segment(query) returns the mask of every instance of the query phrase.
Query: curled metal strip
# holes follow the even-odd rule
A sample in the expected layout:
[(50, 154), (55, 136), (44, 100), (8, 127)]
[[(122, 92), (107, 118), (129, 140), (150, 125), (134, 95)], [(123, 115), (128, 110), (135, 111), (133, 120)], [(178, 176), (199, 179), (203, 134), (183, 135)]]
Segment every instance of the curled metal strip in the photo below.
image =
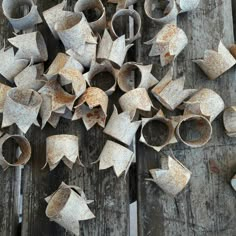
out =
[[(13, 135), (5, 134), (4, 136), (0, 138), (0, 164), (4, 170), (8, 169), (10, 167), (16, 167), (21, 165), (25, 165), (30, 159), (31, 155), (31, 146), (29, 142), (24, 136), (18, 135)], [(3, 147), (4, 143), (8, 141), (8, 140), (12, 139), (16, 142), (20, 149), (21, 153), (17, 160), (14, 164), (9, 163), (5, 158), (3, 155)]]
[(159, 102), (168, 109), (172, 111), (176, 109), (184, 100), (188, 98), (196, 92), (198, 90), (192, 89), (184, 89), (185, 80), (184, 76), (175, 80), (173, 80), (173, 69), (172, 67), (169, 71), (161, 81), (152, 89), (152, 93)]
[(176, 128), (176, 135), (179, 140), (186, 145), (190, 147), (195, 148), (201, 147), (207, 144), (211, 138), (212, 134), (212, 128), (211, 124), (208, 119), (203, 116), (195, 115), (186, 115), (181, 118)]
[[(3, 0), (2, 4), (3, 12), (4, 14), (11, 24), (16, 32), (18, 32), (21, 30), (27, 30), (31, 29), (37, 24), (42, 23), (42, 20), (38, 12), (37, 6), (35, 4), (33, 0), (17, 0), (19, 1), (11, 0)], [(19, 16), (17, 13), (19, 9), (21, 6), (25, 6), (29, 7), (29, 13), (24, 16)]]
[(152, 181), (156, 183), (162, 190), (173, 197), (180, 193), (187, 185), (190, 180), (191, 176), (192, 173), (181, 163), (176, 159), (169, 156), (168, 157), (164, 159), (163, 157), (161, 160), (161, 169), (151, 169), (150, 172), (152, 176)]
[(227, 107), (229, 108), (225, 109), (223, 117), (224, 125), (226, 132), (226, 134), (230, 137), (236, 137), (236, 107), (234, 106), (230, 107)]
[(71, 135), (55, 135), (48, 137), (46, 140), (46, 163), (44, 167), (48, 164), (51, 171), (57, 167), (61, 160), (62, 161), (63, 161), (67, 167), (68, 166), (71, 170), (77, 160), (79, 164), (80, 163), (79, 158), (79, 141), (77, 136)]
[(80, 235), (79, 221), (89, 220), (95, 218), (94, 214), (91, 211), (87, 205), (93, 201), (87, 200), (85, 195), (81, 188), (74, 186), (69, 186), (64, 183), (62, 183), (58, 189), (51, 195), (45, 199), (48, 204), (45, 212), (47, 217), (51, 220), (55, 222), (74, 234), (76, 235)]
[(112, 115), (109, 120), (104, 130), (104, 132), (117, 140), (129, 146), (131, 144), (136, 133), (141, 124), (141, 121), (131, 121), (130, 116), (128, 112), (123, 112), (119, 114), (117, 109), (114, 105), (114, 109)]
[(231, 68), (236, 64), (236, 60), (235, 59), (231, 54), (228, 49), (224, 46), (222, 42), (220, 41), (217, 51), (211, 50), (206, 50), (204, 54), (204, 58), (199, 60), (194, 60), (195, 63), (200, 67), (210, 80), (213, 80), (219, 77)]
[(23, 89), (13, 88), (8, 91), (4, 105), (3, 112), (3, 116), (2, 127), (6, 127), (10, 126), (15, 123), (23, 133), (26, 133), (33, 123), (34, 124), (38, 126), (39, 126), (37, 119), (37, 118), (42, 101), (42, 99), (40, 95), (35, 91), (30, 89)]
[(185, 103), (184, 115), (192, 114), (201, 115), (209, 119), (210, 122), (213, 122), (220, 113), (224, 110), (225, 106), (224, 102), (220, 95), (219, 95), (214, 91), (210, 89), (203, 88), (196, 93), (187, 101)]
[(127, 173), (129, 166), (133, 159), (133, 152), (128, 149), (128, 148), (121, 146), (121, 145), (114, 142), (108, 140), (105, 145), (99, 157), (99, 170), (109, 169), (107, 168), (113, 167), (114, 170), (117, 177), (119, 177), (125, 172)]
[[(93, 14), (94, 13), (99, 14), (99, 15), (98, 19), (94, 20), (89, 20), (89, 18), (87, 18), (87, 20), (92, 30), (95, 32), (101, 33), (106, 27), (106, 10), (103, 4), (100, 0), (78, 0), (76, 4), (75, 3), (74, 11), (77, 12), (84, 12), (90, 10), (94, 10)], [(91, 12), (90, 14), (92, 14)]]
[[(152, 148), (158, 152), (159, 152), (165, 147), (170, 144), (176, 143), (177, 141), (175, 136), (175, 132), (176, 122), (166, 118), (161, 110), (152, 118), (146, 118), (142, 119), (142, 127), (140, 141), (141, 142)], [(147, 126), (152, 124), (153, 123), (159, 127), (161, 127), (160, 128), (157, 133), (154, 134), (155, 137), (158, 137), (158, 140), (153, 140), (153, 136), (151, 141), (144, 132)]]
[[(158, 83), (158, 80), (151, 74), (152, 66), (154, 65), (144, 65), (133, 62), (126, 62), (121, 68), (118, 74), (118, 84), (121, 90), (125, 92), (127, 92), (135, 88), (144, 88), (148, 90), (151, 87)], [(141, 76), (140, 77), (140, 81), (136, 80), (136, 75), (133, 76), (135, 70), (138, 70)], [(135, 81), (132, 80), (134, 79)]]
[(133, 42), (139, 38), (141, 37), (141, 32), (140, 34), (141, 28), (141, 24), (142, 24), (140, 15), (139, 14), (137, 11), (128, 9), (122, 9), (118, 11), (113, 15), (111, 22), (111, 30), (114, 36), (118, 38), (119, 36), (116, 31), (114, 27), (116, 23), (115, 22), (119, 17), (128, 16), (132, 17), (134, 20), (134, 24), (135, 24), (137, 28), (135, 33), (134, 36), (133, 36), (126, 38), (126, 42), (128, 43), (132, 43)]
[(48, 57), (48, 53), (46, 44), (44, 39), (42, 35), (39, 31), (20, 35), (16, 35), (15, 37), (8, 39), (9, 42), (18, 49), (18, 50), (15, 56), (16, 59), (23, 59), (31, 61), (32, 64), (47, 61)]

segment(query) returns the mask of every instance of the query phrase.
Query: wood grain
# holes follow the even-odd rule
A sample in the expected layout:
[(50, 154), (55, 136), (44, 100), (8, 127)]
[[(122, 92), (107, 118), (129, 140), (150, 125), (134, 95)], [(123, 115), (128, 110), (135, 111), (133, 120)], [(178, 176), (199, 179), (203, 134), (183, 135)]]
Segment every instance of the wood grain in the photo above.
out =
[[(56, 189), (62, 181), (82, 187), (89, 198), (95, 200), (91, 207), (91, 209), (97, 217), (93, 220), (81, 222), (81, 236), (129, 236), (129, 179), (117, 179), (112, 169), (98, 172), (98, 165), (89, 165), (97, 159), (108, 137), (103, 134), (101, 128), (97, 127), (87, 132), (81, 121), (72, 122), (62, 119), (57, 129), (48, 126), (42, 131), (34, 126), (26, 135), (32, 144), (33, 153), (30, 163), (24, 167), (22, 180), (23, 192), (23, 217), (21, 235), (49, 236), (71, 235), (58, 225), (49, 221), (45, 215), (46, 203), (43, 199)], [(148, 170), (159, 167), (159, 154), (137, 141), (138, 202), (139, 236), (146, 236), (183, 236), (192, 235), (203, 236), (207, 235), (222, 236), (229, 236), (236, 235), (235, 223), (236, 219), (236, 195), (229, 183), (231, 178), (236, 171), (236, 140), (225, 135), (221, 115), (213, 124), (214, 134), (211, 141), (202, 149), (191, 149), (179, 144), (173, 146), (173, 151), (177, 158), (187, 166), (192, 172), (192, 178), (187, 188), (175, 198), (171, 198), (161, 191), (155, 184), (145, 181), (145, 178), (150, 177)], [(236, 104), (236, 91), (235, 68), (233, 68), (215, 81), (208, 81), (205, 75), (191, 60), (203, 57), (204, 50), (208, 49), (217, 48), (220, 38), (228, 46), (234, 42), (233, 31), (232, 5), (230, 1), (216, 0), (202, 0), (197, 10), (179, 16), (178, 24), (186, 33), (189, 39), (189, 44), (179, 56), (175, 64), (175, 74), (180, 75), (184, 73), (186, 77), (186, 87), (193, 88), (211, 88), (222, 96), (227, 106)], [(13, 236), (18, 235), (18, 217), (20, 178), (20, 168), (12, 168), (4, 172), (0, 170), (2, 194), (0, 200), (0, 236)], [(54, 134), (73, 134), (79, 136), (80, 144), (80, 157), (86, 168), (75, 166), (72, 172), (61, 163), (52, 173), (48, 169), (40, 170), (45, 162), (46, 137)], [(137, 6), (143, 20), (142, 32), (143, 36), (136, 45), (136, 60), (145, 64), (154, 63), (153, 74), (160, 80), (169, 68), (160, 68), (160, 61), (158, 57), (151, 58), (147, 56), (150, 48), (142, 43), (152, 38), (159, 30), (160, 26), (149, 20), (145, 15), (143, 8), (144, 0), (139, 0)], [(50, 57), (47, 67), (58, 51), (62, 51), (64, 47), (57, 41), (53, 40), (49, 30), (44, 23), (38, 27), (43, 34), (47, 43)], [(0, 42), (9, 37), (12, 31), (10, 26), (5, 19), (0, 8)], [(47, 9), (61, 1), (55, 0), (37, 0), (40, 11)], [(12, 145), (8, 144), (8, 156), (13, 157), (16, 153)], [(121, 91), (117, 91), (111, 98), (116, 101)], [(114, 11), (114, 7), (109, 4), (108, 9), (110, 15)], [(76, 1), (68, 1), (70, 10)], [(16, 133), (16, 127), (7, 130), (11, 133)], [(112, 110), (112, 104), (109, 104), (109, 114)], [(131, 187), (135, 185), (134, 179), (131, 180)], [(154, 136), (153, 130), (149, 130), (149, 134)], [(233, 9), (236, 9), (235, 1), (233, 1)], [(135, 53), (133, 48), (131, 54)], [(165, 148), (166, 153), (170, 152)]]
[[(32, 160), (30, 164), (25, 167), (23, 179), (23, 210), (22, 235), (49, 236), (72, 235), (55, 223), (48, 220), (45, 214), (46, 204), (44, 198), (56, 190), (62, 181), (68, 184), (77, 185), (83, 188), (88, 198), (94, 200), (94, 203), (89, 206), (96, 216), (95, 219), (79, 223), (81, 224), (81, 236), (124, 236), (128, 235), (129, 227), (129, 218), (128, 209), (129, 199), (128, 182), (123, 177), (117, 179), (112, 168), (104, 171), (98, 171), (98, 165), (92, 165), (90, 164), (98, 159), (107, 138), (103, 133), (101, 128), (96, 127), (87, 132), (81, 121), (70, 121), (62, 119), (56, 130), (47, 125), (43, 132), (39, 128), (33, 127), (27, 134), (33, 149)], [(45, 149), (46, 137), (54, 134), (73, 134), (79, 136), (80, 153), (80, 157), (85, 168), (80, 167), (75, 165), (72, 171), (61, 163), (54, 171), (49, 172), (49, 169), (41, 170), (45, 162), (46, 154)], [(52, 40), (52, 36), (44, 24), (39, 29), (43, 34), (47, 43), (51, 61), (58, 51), (63, 49), (59, 42)], [(44, 10), (54, 5), (59, 1), (37, 1), (40, 11)], [(69, 5), (70, 10), (76, 1), (68, 1)], [(112, 96), (111, 100), (117, 100), (117, 93)], [(115, 10), (109, 4), (109, 12)], [(109, 114), (112, 110), (112, 104), (109, 105)]]
[[(13, 236), (18, 235), (19, 231), (19, 221), (20, 193), (21, 182), (20, 181), (21, 171), (20, 167), (14, 167), (6, 170), (7, 171), (0, 170), (0, 180), (1, 178), (0, 185), (1, 190), (0, 207), (0, 235), (5, 236)], [(16, 161), (17, 147), (15, 143), (10, 140), (4, 144), (3, 152), (5, 157), (10, 163), (14, 163)], [(7, 129), (5, 131), (12, 134), (16, 134), (16, 127)], [(1, 117), (0, 123), (2, 119)]]
[[(213, 128), (214, 134), (211, 140), (205, 147), (197, 149), (191, 149), (181, 144), (174, 145), (172, 148), (175, 155), (179, 160), (191, 170), (193, 174), (190, 182), (187, 188), (175, 198), (171, 198), (161, 191), (155, 184), (145, 181), (145, 178), (150, 177), (148, 171), (150, 169), (160, 167), (159, 159), (160, 155), (154, 151), (140, 143), (137, 144), (138, 176), (139, 231), (139, 235), (143, 236), (198, 235), (219, 235), (230, 236), (236, 234), (236, 229), (234, 225), (236, 218), (235, 212), (236, 208), (235, 193), (231, 187), (229, 181), (236, 169), (236, 161), (235, 157), (236, 153), (235, 139), (230, 139), (225, 135), (221, 116), (213, 123)], [(235, 67), (216, 80), (210, 82), (203, 73), (191, 60), (202, 58), (203, 54), (206, 49), (216, 49), (221, 39), (227, 47), (234, 42), (233, 31), (232, 9), (231, 1), (213, 0), (202, 0), (197, 10), (189, 13), (183, 14), (178, 17), (178, 26), (186, 32), (189, 40), (189, 44), (179, 56), (175, 64), (175, 75), (180, 75), (184, 73), (186, 76), (186, 87), (199, 89), (204, 87), (213, 89), (222, 96), (227, 106), (235, 104), (236, 100), (235, 90), (236, 86), (236, 82), (235, 78), (236, 74)], [(143, 22), (143, 36), (137, 47), (137, 60), (155, 64), (154, 74), (159, 80), (165, 74), (168, 68), (160, 68), (160, 62), (158, 57), (150, 58), (148, 55), (150, 48), (142, 43), (150, 39), (158, 32), (159, 26), (149, 20), (146, 16), (143, 10), (143, 6), (144, 0), (138, 2), (138, 9), (142, 16)], [(150, 135), (156, 135), (150, 129)], [(168, 148), (164, 150), (168, 153)]]
[[(18, 234), (19, 230), (19, 211), (18, 211), (20, 203), (19, 204), (20, 186), (20, 178), (21, 172), (20, 168), (10, 168), (4, 172), (0, 168), (0, 180), (1, 178), (0, 185), (1, 192), (0, 203), (0, 235), (5, 236), (14, 236)], [(0, 0), (0, 48), (2, 48), (7, 38), (12, 36), (12, 28), (4, 17), (1, 5), (2, 5), (2, 0)], [(13, 162), (15, 161), (16, 151), (16, 147), (14, 143), (8, 142), (4, 148), (5, 152), (4, 153), (8, 161)], [(17, 129), (14, 125), (11, 129), (4, 129), (4, 131), (12, 134), (17, 133)], [(6, 80), (0, 76), (1, 83), (6, 83)], [(0, 117), (0, 122), (2, 122), (2, 114)]]

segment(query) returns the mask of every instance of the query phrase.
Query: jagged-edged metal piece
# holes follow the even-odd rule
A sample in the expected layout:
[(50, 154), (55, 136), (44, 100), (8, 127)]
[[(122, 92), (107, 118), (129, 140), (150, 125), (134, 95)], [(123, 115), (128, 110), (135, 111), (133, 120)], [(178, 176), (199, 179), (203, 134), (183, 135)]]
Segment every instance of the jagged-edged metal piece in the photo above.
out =
[(117, 140), (129, 146), (131, 144), (136, 133), (141, 124), (141, 121), (133, 121), (132, 123), (130, 116), (128, 112), (123, 112), (119, 114), (117, 109), (114, 105), (114, 109), (112, 115), (109, 120), (104, 130), (104, 132)]
[(87, 199), (83, 191), (80, 187), (74, 186), (69, 186), (62, 182), (57, 191), (56, 191), (45, 199), (48, 204), (46, 210), (46, 215), (50, 220), (55, 222), (63, 227), (77, 236), (79, 236), (80, 232), (79, 221), (87, 220), (95, 218), (94, 214), (91, 211), (87, 205), (93, 202), (93, 201)]
[(160, 56), (161, 64), (163, 66), (169, 64), (175, 60), (176, 58), (186, 46), (188, 43), (188, 39), (184, 31), (173, 24), (167, 24), (160, 30), (154, 38), (149, 41), (145, 42), (145, 44), (150, 45), (152, 45), (151, 52), (150, 50), (149, 56), (151, 57), (156, 56)]
[(26, 133), (32, 124), (39, 126), (37, 119), (37, 118), (42, 101), (42, 99), (40, 95), (35, 91), (30, 89), (23, 89), (13, 88), (8, 91), (4, 105), (3, 111), (3, 115), (2, 128), (10, 126), (15, 123), (23, 133)]
[[(95, 87), (99, 87), (99, 85), (96, 86), (96, 77), (100, 76), (99, 77), (100, 81), (104, 81), (102, 82), (105, 83), (105, 81), (112, 77), (113, 83), (111, 86), (104, 91), (108, 96), (114, 93), (116, 88), (117, 82), (117, 78), (118, 70), (115, 69), (109, 61), (105, 61), (100, 64), (94, 61), (93, 61), (91, 65), (90, 69), (87, 73), (83, 75), (85, 80), (87, 81), (90, 86)], [(103, 90), (101, 86), (100, 89), (102, 89)]]
[(121, 176), (123, 172), (127, 173), (131, 163), (132, 163), (134, 153), (125, 147), (112, 141), (108, 140), (105, 145), (99, 157), (99, 170), (109, 169), (107, 168), (113, 167), (114, 170), (117, 177)]
[(196, 93), (187, 101), (185, 103), (184, 115), (192, 114), (201, 115), (209, 119), (210, 122), (214, 121), (217, 116), (224, 110), (225, 106), (224, 102), (220, 95), (217, 94), (217, 93), (210, 89), (203, 88)]
[(106, 27), (106, 10), (101, 0), (78, 0), (75, 5), (74, 10), (76, 12), (82, 12), (93, 9), (96, 13), (96, 14), (100, 14), (99, 15), (98, 19), (90, 21), (89, 21), (88, 17), (87, 20), (92, 30), (95, 32), (101, 33)]
[(108, 97), (106, 93), (100, 89), (95, 87), (89, 87), (81, 97), (78, 102), (78, 103), (75, 107), (75, 112), (73, 117), (72, 120), (82, 119), (85, 126), (87, 130), (91, 129), (95, 124), (97, 124), (104, 128), (105, 126), (106, 119), (107, 115), (108, 101)]
[[(142, 121), (142, 127), (140, 141), (141, 142), (152, 148), (158, 152), (159, 152), (165, 147), (170, 144), (177, 143), (177, 140), (175, 136), (175, 129), (177, 125), (177, 123), (173, 120), (167, 119), (164, 115), (162, 111), (160, 110), (154, 117), (150, 118), (143, 118)], [(144, 131), (147, 125), (151, 123), (152, 122), (158, 123), (161, 125), (165, 127), (165, 129), (160, 129), (159, 133), (158, 133), (153, 134), (160, 137), (160, 140), (157, 140), (157, 142), (150, 142), (146, 136)]]
[(77, 136), (71, 135), (54, 135), (46, 138), (46, 163), (44, 167), (48, 164), (51, 171), (57, 167), (61, 160), (62, 161), (63, 161), (65, 165), (71, 169), (73, 168), (73, 166), (76, 162), (81, 163), (79, 159), (79, 140)]
[(211, 50), (206, 50), (204, 54), (204, 58), (199, 60), (194, 60), (194, 62), (198, 64), (198, 65), (204, 72), (208, 77), (211, 81), (219, 77), (231, 68), (236, 64), (236, 60), (235, 59), (231, 54), (228, 49), (224, 46), (222, 42), (220, 41), (217, 51)]
[[(135, 88), (144, 88), (148, 90), (149, 88), (153, 86), (159, 82), (151, 73), (151, 72), (153, 65), (144, 65), (133, 62), (126, 62), (121, 68), (118, 74), (118, 84), (121, 90), (125, 92), (127, 92)], [(141, 76), (140, 81), (136, 80), (136, 75), (134, 75), (135, 70), (138, 70)], [(133, 81), (133, 77), (134, 79), (135, 81)]]
[(46, 81), (43, 76), (44, 68), (44, 66), (41, 62), (40, 64), (30, 65), (27, 67), (14, 78), (14, 81), (16, 85), (18, 88), (31, 89), (37, 91), (42, 87), (45, 85)]
[(43, 15), (46, 22), (53, 35), (56, 39), (59, 39), (59, 37), (55, 29), (55, 25), (58, 21), (63, 19), (66, 17), (73, 15), (73, 12), (67, 11), (62, 10), (67, 6), (67, 0), (63, 0), (60, 4), (58, 4), (47, 10), (43, 12)]
[(138, 1), (136, 0), (108, 0), (109, 3), (117, 4), (116, 10), (125, 9), (133, 5)]
[[(22, 30), (29, 30), (33, 28), (33, 27), (38, 24), (43, 22), (38, 12), (37, 5), (36, 6), (33, 0), (17, 0), (19, 1), (11, 0), (3, 0), (2, 2), (2, 6), (3, 12), (4, 14), (11, 24), (16, 32), (18, 32)], [(16, 13), (18, 12), (20, 7), (25, 5), (29, 7), (29, 12), (24, 16), (20, 16), (20, 15)]]
[(118, 10), (113, 16), (111, 22), (111, 31), (114, 36), (118, 38), (119, 37), (114, 27), (116, 23), (115, 24), (116, 19), (121, 17), (126, 16), (132, 17), (136, 26), (136, 31), (134, 35), (135, 36), (131, 36), (127, 38), (126, 37), (126, 42), (129, 44), (133, 42), (139, 38), (141, 37), (141, 32), (140, 34), (141, 29), (141, 25), (142, 23), (140, 15), (137, 11), (130, 9), (120, 9), (122, 10)]
[(103, 36), (98, 46), (97, 59), (100, 63), (101, 62), (104, 60), (108, 60), (112, 63), (117, 67), (121, 67), (123, 65), (127, 52), (129, 49), (129, 48), (133, 46), (133, 44), (126, 44), (125, 39), (125, 35), (118, 37), (114, 42), (111, 37), (111, 36), (107, 30), (105, 29)]
[(74, 103), (77, 97), (68, 93), (63, 89), (61, 85), (58, 81), (58, 77), (56, 75), (55, 77), (47, 82), (46, 83), (38, 92), (42, 94), (45, 94), (51, 96), (52, 100), (52, 111), (57, 111), (57, 110), (62, 108), (66, 109), (66, 107), (70, 110), (74, 109), (73, 108)]
[(173, 68), (171, 68), (162, 80), (152, 89), (152, 93), (159, 102), (168, 109), (172, 111), (176, 109), (183, 101), (198, 91), (195, 89), (184, 89), (185, 79), (184, 75), (182, 77), (175, 80), (173, 80)]
[(3, 111), (4, 105), (8, 91), (12, 88), (4, 84), (0, 83), (0, 113), (4, 112)]
[(1, 60), (0, 67), (0, 74), (13, 84), (14, 80), (14, 77), (20, 73), (20, 72), (26, 68), (29, 63), (29, 60), (21, 59), (17, 59), (15, 56), (13, 47), (11, 47), (7, 49), (6, 50), (4, 46), (0, 51), (0, 56)]
[(39, 31), (36, 31), (36, 32), (18, 35), (12, 38), (7, 39), (11, 44), (17, 48), (18, 48), (18, 50), (15, 56), (16, 59), (23, 59), (31, 61), (32, 64), (47, 61), (48, 59), (48, 53), (46, 44), (42, 35)]
[(231, 107), (226, 108), (224, 112), (223, 118), (225, 130), (226, 130), (226, 134), (230, 137), (236, 137), (236, 108), (235, 106), (231, 106)]
[[(161, 24), (176, 23), (177, 20), (178, 10), (175, 0), (145, 0), (144, 7), (145, 12), (148, 17), (152, 20), (156, 22)], [(158, 14), (155, 13), (157, 12)]]
[(231, 185), (236, 192), (236, 174), (231, 180)]
[(55, 25), (55, 29), (65, 48), (68, 54), (78, 60), (82, 65), (86, 67), (90, 67), (91, 62), (96, 58), (97, 37), (95, 37), (83, 13), (74, 13), (73, 15), (65, 17), (59, 21)]
[(156, 183), (162, 190), (173, 197), (180, 193), (187, 185), (190, 180), (191, 176), (192, 173), (181, 163), (175, 158), (168, 156), (168, 157), (164, 159), (163, 157), (161, 160), (161, 169), (151, 169), (150, 172), (152, 176), (152, 181)]
[(128, 92), (119, 98), (119, 103), (123, 111), (125, 111), (129, 113), (132, 120), (141, 114), (147, 116), (151, 113), (153, 106), (153, 105), (148, 94), (147, 90), (143, 88), (138, 88)]

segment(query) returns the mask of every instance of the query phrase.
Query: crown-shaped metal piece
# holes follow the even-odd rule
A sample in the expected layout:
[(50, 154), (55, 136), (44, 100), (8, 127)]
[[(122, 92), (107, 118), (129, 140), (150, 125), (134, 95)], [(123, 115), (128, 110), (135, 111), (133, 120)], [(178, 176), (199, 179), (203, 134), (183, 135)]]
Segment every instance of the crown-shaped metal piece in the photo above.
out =
[(204, 58), (199, 60), (194, 60), (204, 72), (208, 77), (209, 79), (213, 80), (219, 77), (236, 64), (236, 60), (235, 59), (221, 41), (220, 42), (217, 51), (211, 50), (206, 50), (204, 54)]
[(192, 89), (184, 89), (185, 78), (184, 76), (178, 79), (174, 80), (173, 79), (173, 68), (171, 68), (165, 76), (152, 90), (153, 95), (154, 95), (159, 102), (168, 109), (170, 110), (174, 110), (187, 98), (197, 91), (198, 90)]
[(151, 45), (152, 45), (151, 51), (150, 51), (149, 55), (150, 57), (155, 56), (160, 56), (161, 63), (162, 67), (174, 61), (174, 59), (178, 56), (188, 43), (188, 39), (184, 31), (176, 26), (175, 24), (167, 24), (160, 30), (154, 38), (144, 44)]

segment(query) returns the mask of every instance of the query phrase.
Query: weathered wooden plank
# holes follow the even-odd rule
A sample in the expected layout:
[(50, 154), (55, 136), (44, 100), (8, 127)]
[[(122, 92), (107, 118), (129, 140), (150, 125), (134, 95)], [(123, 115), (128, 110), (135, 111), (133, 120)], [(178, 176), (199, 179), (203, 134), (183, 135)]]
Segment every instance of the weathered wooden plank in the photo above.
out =
[[(19, 229), (19, 214), (18, 210), (19, 206), (20, 182), (20, 168), (10, 168), (4, 172), (1, 168), (0, 173), (0, 180), (1, 178), (0, 185), (1, 190), (0, 203), (0, 235), (5, 236), (16, 236)], [(2, 5), (2, 0), (0, 0), (0, 48), (2, 48), (6, 39), (11, 36), (12, 29), (7, 21), (4, 16), (1, 5)], [(4, 148), (4, 154), (9, 161), (15, 161), (16, 148), (13, 142), (9, 141)], [(14, 126), (13, 128), (4, 130), (5, 132), (14, 133), (18, 130)], [(1, 82), (5, 84), (5, 79), (0, 76)], [(0, 116), (0, 122), (2, 122), (2, 115)]]
[[(103, 133), (101, 128), (97, 127), (87, 132), (81, 121), (72, 122), (67, 120), (62, 120), (56, 130), (48, 126), (42, 131), (38, 128), (34, 127), (26, 134), (31, 142), (33, 151), (31, 163), (25, 167), (23, 181), (23, 212), (22, 235), (40, 235), (49, 236), (71, 235), (55, 223), (49, 221), (45, 215), (46, 204), (44, 198), (54, 191), (62, 181), (68, 184), (78, 185), (83, 188), (88, 198), (95, 201), (89, 206), (96, 216), (95, 220), (90, 220), (86, 222), (81, 222), (81, 235), (98, 236), (124, 236), (128, 235), (129, 226), (128, 203), (128, 181), (126, 182), (124, 178), (117, 179), (112, 169), (104, 171), (98, 171), (98, 165), (89, 164), (97, 160), (107, 138)], [(45, 160), (45, 149), (46, 137), (55, 134), (73, 134), (79, 136), (80, 144), (80, 156), (85, 168), (74, 166), (72, 172), (61, 163), (55, 170), (51, 172), (47, 169), (42, 171), (41, 168), (44, 164)], [(46, 39), (49, 46), (49, 54), (54, 56), (58, 49), (58, 42), (52, 41), (50, 33), (42, 27), (43, 34)], [(38, 1), (40, 11), (56, 4), (59, 1), (48, 1)], [(68, 1), (71, 9), (75, 1)], [(116, 94), (110, 99), (116, 99), (118, 94)], [(111, 104), (110, 104), (109, 113), (112, 109)]]
[[(236, 153), (235, 140), (227, 138), (224, 132), (222, 121), (221, 115), (213, 124), (214, 136), (206, 147), (197, 149), (191, 149), (180, 144), (173, 146), (174, 155), (193, 172), (192, 178), (187, 188), (175, 198), (171, 198), (161, 191), (155, 184), (145, 181), (145, 178), (149, 177), (148, 169), (160, 167), (159, 162), (160, 155), (154, 151), (140, 143), (137, 146), (138, 174), (138, 193), (139, 215), (139, 235), (143, 236), (186, 235), (221, 235), (228, 236), (236, 234), (236, 230), (234, 224), (236, 217), (235, 212), (236, 208), (235, 193), (229, 185), (229, 181), (236, 169), (236, 161), (235, 157)], [(185, 50), (178, 58), (175, 64), (175, 72), (179, 75), (183, 73), (186, 75), (186, 86), (194, 88), (200, 88), (205, 87), (210, 88), (221, 94), (227, 106), (236, 102), (235, 88), (236, 84), (235, 77), (236, 73), (234, 68), (229, 71), (215, 81), (208, 81), (203, 73), (192, 61), (193, 59), (202, 58), (205, 49), (217, 48), (219, 40), (223, 39), (223, 42), (228, 46), (233, 43), (233, 27), (231, 1), (213, 0), (203, 0), (196, 11), (180, 15), (178, 19), (178, 26), (182, 28), (186, 33), (189, 39), (189, 43)], [(143, 22), (143, 36), (137, 48), (137, 60), (147, 63), (155, 63), (155, 68), (153, 72), (159, 80), (168, 68), (161, 69), (159, 65), (159, 59), (147, 57), (150, 47), (141, 44), (150, 39), (158, 32), (159, 26), (147, 19), (143, 10), (143, 6), (144, 0), (138, 2), (138, 9), (142, 16)], [(219, 171), (209, 170), (209, 161), (215, 164)], [(150, 129), (150, 135), (156, 135)]]
[[(0, 235), (5, 236), (14, 236), (18, 234), (19, 230), (19, 214), (20, 198), (19, 200), (20, 192), (20, 181), (21, 171), (20, 167), (15, 167), (5, 170), (7, 171), (0, 170), (0, 179), (1, 177), (0, 186), (1, 190), (0, 205)], [(5, 145), (4, 143), (4, 150), (3, 148), (5, 158), (10, 162), (14, 164), (15, 160), (17, 147), (13, 141), (9, 140)], [(12, 129), (6, 129), (5, 131), (10, 133), (15, 134), (17, 129), (10, 128)], [(0, 122), (3, 122), (1, 117)]]

